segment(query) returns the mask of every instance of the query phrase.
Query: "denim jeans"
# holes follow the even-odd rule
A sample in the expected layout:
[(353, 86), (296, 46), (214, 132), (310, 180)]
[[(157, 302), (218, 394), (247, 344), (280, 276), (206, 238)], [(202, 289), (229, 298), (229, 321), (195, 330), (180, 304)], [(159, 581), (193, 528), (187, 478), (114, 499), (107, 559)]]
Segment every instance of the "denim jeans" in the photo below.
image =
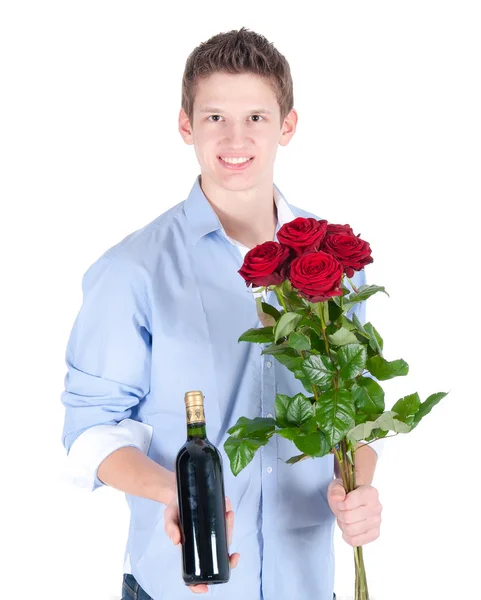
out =
[[(122, 600), (153, 600), (140, 586), (132, 574), (125, 574), (123, 575), (122, 596)], [(334, 592), (333, 596), (333, 600), (336, 600), (336, 595)]]
[(152, 600), (151, 596), (148, 595), (141, 587), (136, 580), (133, 575), (124, 573), (123, 577), (122, 592), (122, 600)]

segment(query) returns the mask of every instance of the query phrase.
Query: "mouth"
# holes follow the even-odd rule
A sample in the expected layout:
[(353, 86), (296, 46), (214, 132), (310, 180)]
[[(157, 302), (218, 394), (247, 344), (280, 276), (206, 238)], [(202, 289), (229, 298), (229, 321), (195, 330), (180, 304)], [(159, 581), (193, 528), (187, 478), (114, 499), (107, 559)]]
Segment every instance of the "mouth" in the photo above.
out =
[(229, 163), (224, 160), (219, 156), (217, 158), (221, 165), (225, 168), (231, 171), (242, 171), (248, 168), (254, 160), (254, 157), (250, 157), (247, 161), (240, 163), (235, 164), (231, 163)]

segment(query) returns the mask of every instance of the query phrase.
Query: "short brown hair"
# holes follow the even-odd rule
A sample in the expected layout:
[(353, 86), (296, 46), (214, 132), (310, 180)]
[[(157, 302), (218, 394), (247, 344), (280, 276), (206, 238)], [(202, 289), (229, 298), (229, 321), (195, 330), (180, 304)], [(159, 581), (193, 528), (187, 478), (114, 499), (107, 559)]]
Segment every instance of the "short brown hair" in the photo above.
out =
[(293, 107), (294, 100), (293, 93), (293, 84), (289, 65), (285, 57), (263, 36), (243, 27), (239, 30), (233, 30), (215, 35), (195, 48), (187, 59), (182, 81), (182, 107), (188, 116), (192, 126), (193, 122), (193, 108), (197, 83), (199, 79), (206, 78), (217, 72), (223, 72), (232, 74), (253, 73), (265, 78), (272, 87), (277, 99), (280, 109), (280, 121), (282, 126), (284, 119)]

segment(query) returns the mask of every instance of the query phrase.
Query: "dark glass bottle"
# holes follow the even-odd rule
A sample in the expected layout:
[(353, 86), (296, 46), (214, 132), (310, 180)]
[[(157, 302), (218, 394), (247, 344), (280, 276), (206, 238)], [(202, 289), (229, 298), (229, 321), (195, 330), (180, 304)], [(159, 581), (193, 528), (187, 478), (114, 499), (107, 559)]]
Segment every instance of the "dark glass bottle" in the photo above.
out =
[(185, 401), (187, 417), (187, 441), (178, 452), (175, 463), (179, 512), (182, 536), (182, 572), (185, 585), (225, 583), (229, 581), (230, 571), (228, 548), (227, 528), (225, 516), (226, 508), (221, 455), (217, 449), (207, 438), (204, 411), (204, 397), (200, 391), (190, 391), (185, 394)]

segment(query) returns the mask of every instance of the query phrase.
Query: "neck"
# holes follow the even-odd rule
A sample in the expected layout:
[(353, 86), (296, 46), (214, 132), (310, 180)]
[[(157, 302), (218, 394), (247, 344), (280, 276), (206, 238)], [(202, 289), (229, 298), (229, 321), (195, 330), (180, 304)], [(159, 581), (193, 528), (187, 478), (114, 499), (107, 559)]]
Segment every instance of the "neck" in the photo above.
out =
[(198, 439), (206, 439), (206, 427), (205, 422), (200, 422), (198, 423), (187, 424), (187, 440)]
[(250, 248), (274, 239), (277, 222), (277, 209), (273, 196), (273, 183), (271, 178), (261, 185), (245, 190), (237, 191), (227, 190), (221, 187), (204, 175), (201, 176), (201, 187), (203, 192), (219, 219), (227, 235)]

